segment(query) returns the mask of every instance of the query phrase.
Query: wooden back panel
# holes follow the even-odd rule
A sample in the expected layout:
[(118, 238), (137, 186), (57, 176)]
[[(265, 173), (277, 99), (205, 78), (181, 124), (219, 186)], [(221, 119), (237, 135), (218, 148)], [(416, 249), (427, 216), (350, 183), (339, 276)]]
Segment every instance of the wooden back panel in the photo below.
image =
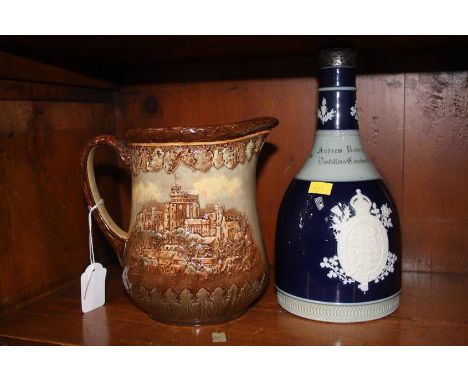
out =
[(405, 251), (413, 256), (407, 259), (407, 268), (459, 273), (468, 271), (468, 89), (468, 72), (449, 72), (447, 73), (435, 73), (407, 74), (405, 80), (405, 156), (403, 172), (404, 193), (403, 197), (404, 231)]
[[(0, 243), (0, 311), (11, 307), (80, 275), (89, 259), (87, 232), (87, 211), (82, 197), (79, 156), (81, 149), (92, 136), (104, 132), (112, 133), (112, 124), (113, 109), (111, 104), (97, 104), (0, 101), (0, 187), (1, 191), (0, 206), (0, 224), (1, 228)], [(112, 177), (107, 172), (106, 165), (115, 159), (104, 152), (97, 162), (101, 164), (101, 188), (108, 189), (112, 187)], [(104, 192), (107, 198), (112, 197), (112, 192)]]
[[(267, 115), (279, 118), (281, 124), (273, 130), (261, 155), (258, 168), (258, 208), (269, 258), (273, 263), (276, 214), (283, 195), (290, 181), (300, 168), (312, 147), (316, 125), (317, 84), (314, 78), (301, 78), (148, 85), (123, 88), (115, 105), (113, 90), (35, 82), (4, 80), (0, 71), (0, 225), (0, 311), (19, 305), (43, 292), (79, 276), (88, 260), (86, 209), (81, 193), (79, 170), (79, 154), (86, 141), (99, 134), (112, 133), (125, 127), (133, 128), (227, 122)], [(358, 94), (363, 142), (373, 162), (388, 182), (403, 223), (404, 266), (405, 270), (466, 273), (468, 269), (468, 257), (466, 227), (468, 160), (467, 156), (468, 72), (365, 75), (358, 77)], [(116, 156), (110, 152), (100, 152), (97, 159), (100, 188), (112, 216), (125, 227), (129, 215), (130, 177), (116, 167)], [(96, 229), (99, 257), (104, 256), (104, 263), (115, 262), (112, 252)]]
[[(445, 193), (445, 188), (431, 186), (435, 174), (448, 181), (444, 183), (462, 190), (468, 186), (468, 180), (460, 175), (466, 172), (467, 155), (466, 138), (466, 116), (468, 93), (460, 88), (466, 85), (466, 73), (444, 74), (444, 89), (455, 89), (437, 93), (435, 97), (420, 92), (414, 95), (415, 90), (441, 75), (430, 73), (423, 75), (387, 74), (358, 76), (358, 97), (360, 108), (360, 126), (364, 145), (373, 162), (387, 181), (398, 208), (403, 227), (404, 269), (418, 271), (453, 272), (468, 272), (466, 241), (463, 232), (466, 228), (466, 195), (458, 195), (460, 209)], [(281, 123), (271, 134), (260, 159), (257, 184), (259, 213), (270, 262), (274, 262), (274, 238), (277, 211), (286, 188), (305, 160), (312, 146), (316, 126), (317, 84), (314, 78), (295, 78), (291, 79), (279, 79), (147, 85), (128, 87), (121, 90), (117, 114), (117, 129), (228, 122), (265, 115), (277, 117)], [(443, 121), (420, 117), (435, 101), (444, 117)], [(129, 208), (129, 186), (122, 191), (122, 205), (124, 220), (128, 222)], [(419, 163), (436, 156), (437, 152), (443, 153), (445, 157), (432, 167), (422, 170)], [(436, 132), (440, 124), (449, 124), (442, 134)], [(439, 204), (435, 209), (428, 208), (433, 201)]]
[[(0, 312), (13, 308), (72, 279), (78, 278), (89, 260), (87, 229), (87, 210), (82, 196), (79, 158), (81, 150), (89, 139), (97, 134), (114, 132), (114, 116), (113, 93), (109, 90), (76, 86), (67, 86), (48, 83), (60, 81), (98, 86), (100, 82), (86, 81), (82, 77), (63, 70), (39, 64), (0, 53), (0, 110)], [(99, 184), (113, 214), (119, 214), (118, 194), (112, 191), (118, 188), (114, 168), (115, 156), (108, 152), (101, 152), (96, 160)], [(102, 254), (107, 251), (107, 245), (97, 233), (98, 258), (102, 260)], [(43, 82), (27, 82), (26, 77)], [(9, 65), (1, 60), (7, 56)], [(16, 74), (20, 81), (11, 80)]]

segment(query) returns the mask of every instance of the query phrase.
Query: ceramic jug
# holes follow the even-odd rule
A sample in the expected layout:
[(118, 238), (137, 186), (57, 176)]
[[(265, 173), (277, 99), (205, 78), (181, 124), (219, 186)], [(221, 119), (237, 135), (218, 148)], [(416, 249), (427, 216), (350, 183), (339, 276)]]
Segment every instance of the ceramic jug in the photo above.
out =
[(110, 135), (98, 136), (88, 143), (82, 154), (83, 189), (88, 205), (93, 206), (101, 199), (94, 176), (93, 160), (96, 148), (106, 144), (117, 151), (122, 161), (132, 172), (132, 194), (130, 227), (128, 232), (118, 227), (109, 214), (104, 205), (100, 205), (93, 216), (115, 250), (123, 269), (122, 278), (126, 290), (135, 303), (157, 320), (181, 324), (194, 324), (224, 321), (240, 315), (255, 301), (265, 287), (268, 274), (268, 266), (257, 215), (255, 179), (257, 158), (267, 135), (278, 122), (275, 118), (264, 117), (236, 123), (213, 126), (131, 129), (124, 131), (124, 141)]

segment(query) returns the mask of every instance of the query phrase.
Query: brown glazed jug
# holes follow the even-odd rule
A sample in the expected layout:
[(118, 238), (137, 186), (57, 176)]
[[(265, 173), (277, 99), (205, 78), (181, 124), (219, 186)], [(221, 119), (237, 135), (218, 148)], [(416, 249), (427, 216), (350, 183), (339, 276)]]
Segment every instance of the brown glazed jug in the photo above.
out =
[(264, 117), (236, 123), (213, 126), (131, 129), (125, 130), (123, 142), (112, 135), (98, 136), (88, 143), (81, 157), (83, 188), (88, 205), (93, 206), (101, 199), (94, 176), (93, 160), (97, 146), (108, 145), (117, 151), (122, 161), (132, 172), (132, 195), (130, 228), (127, 232), (118, 227), (102, 203), (94, 214), (95, 219), (115, 250), (123, 269), (122, 278), (126, 290), (136, 304), (157, 320), (181, 324), (197, 324), (224, 321), (240, 315), (254, 302), (264, 289), (268, 275), (268, 266), (256, 209), (256, 166), (258, 155), (269, 132), (278, 122), (275, 118)]

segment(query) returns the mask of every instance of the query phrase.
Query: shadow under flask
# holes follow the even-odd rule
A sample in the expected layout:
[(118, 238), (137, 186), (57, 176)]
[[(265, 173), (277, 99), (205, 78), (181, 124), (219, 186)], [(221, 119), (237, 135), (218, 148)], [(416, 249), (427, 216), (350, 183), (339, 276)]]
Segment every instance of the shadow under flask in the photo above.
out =
[(307, 161), (288, 187), (279, 210), (276, 231), (276, 285), (278, 302), (286, 310), (298, 316), (321, 321), (338, 322), (358, 322), (376, 319), (389, 315), (398, 308), (401, 285), (401, 239), (398, 215), (394, 204), (382, 178), (369, 160), (361, 144), (359, 133), (356, 94), (355, 70), (356, 52), (349, 49), (331, 49), (320, 51), (320, 61), (318, 124), (315, 142)]

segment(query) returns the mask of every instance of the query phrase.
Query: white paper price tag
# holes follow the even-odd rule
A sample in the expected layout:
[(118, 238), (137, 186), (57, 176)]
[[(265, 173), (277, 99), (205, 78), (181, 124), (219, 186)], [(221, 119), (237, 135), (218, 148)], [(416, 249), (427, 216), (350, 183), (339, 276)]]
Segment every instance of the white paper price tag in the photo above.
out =
[(81, 296), (82, 312), (86, 313), (104, 305), (105, 301), (105, 281), (107, 270), (99, 263), (94, 262), (87, 267), (85, 271), (81, 276)]

